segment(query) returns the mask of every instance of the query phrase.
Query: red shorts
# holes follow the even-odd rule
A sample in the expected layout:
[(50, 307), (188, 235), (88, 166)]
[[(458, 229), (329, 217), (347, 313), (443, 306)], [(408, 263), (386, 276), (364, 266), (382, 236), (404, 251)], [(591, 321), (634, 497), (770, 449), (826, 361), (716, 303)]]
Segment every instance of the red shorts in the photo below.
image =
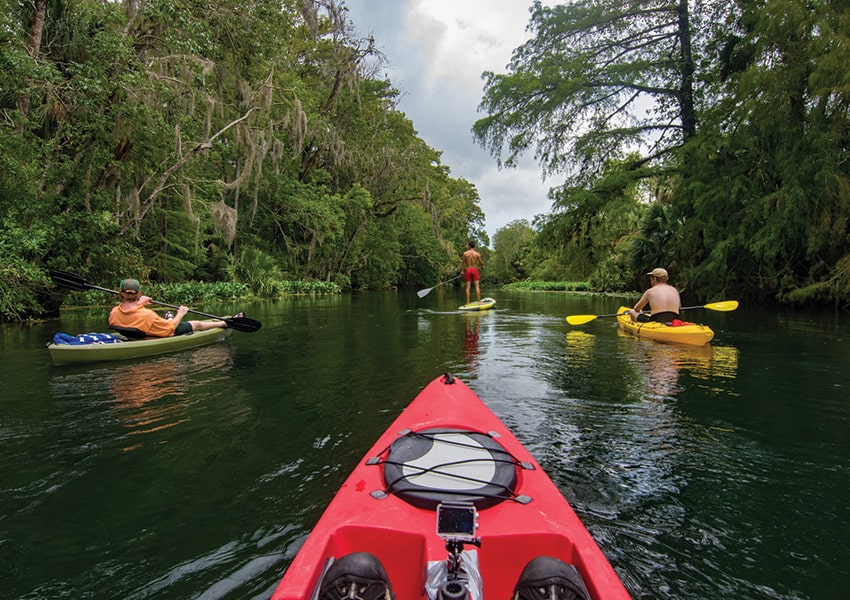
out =
[(477, 267), (470, 267), (465, 270), (464, 276), (464, 282), (480, 281), (480, 275)]

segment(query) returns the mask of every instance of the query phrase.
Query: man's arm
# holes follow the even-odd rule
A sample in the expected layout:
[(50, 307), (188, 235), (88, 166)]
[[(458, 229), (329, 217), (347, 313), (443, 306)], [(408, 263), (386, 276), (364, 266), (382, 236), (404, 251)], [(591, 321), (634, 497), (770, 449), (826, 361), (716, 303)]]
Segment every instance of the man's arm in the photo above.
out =
[(644, 307), (649, 303), (649, 290), (647, 290), (641, 297), (638, 301), (633, 308), (636, 312), (641, 312)]
[(650, 290), (647, 290), (629, 312), (631, 316), (632, 320), (637, 320), (638, 315), (639, 315), (644, 307), (648, 304), (649, 300), (649, 294)]

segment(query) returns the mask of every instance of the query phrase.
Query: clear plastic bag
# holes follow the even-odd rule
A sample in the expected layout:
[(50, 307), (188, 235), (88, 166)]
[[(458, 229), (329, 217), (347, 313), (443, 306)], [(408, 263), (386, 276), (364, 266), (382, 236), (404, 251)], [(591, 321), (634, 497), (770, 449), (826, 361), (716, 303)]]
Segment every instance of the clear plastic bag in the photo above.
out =
[[(464, 550), (461, 554), (461, 570), (460, 579), (466, 583), (471, 600), (483, 600), (483, 582), (480, 570), (477, 550)], [(429, 600), (437, 600), (440, 596), (440, 590), (448, 581), (448, 577), (446, 560), (429, 561), (427, 565), (427, 574), (425, 587)]]

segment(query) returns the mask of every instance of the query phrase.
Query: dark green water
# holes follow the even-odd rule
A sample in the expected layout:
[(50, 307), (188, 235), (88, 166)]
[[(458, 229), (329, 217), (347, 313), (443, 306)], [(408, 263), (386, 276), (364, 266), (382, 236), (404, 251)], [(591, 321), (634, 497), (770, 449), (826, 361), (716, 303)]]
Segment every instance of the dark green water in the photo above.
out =
[(105, 311), (68, 311), (59, 322), (0, 327), (0, 598), (266, 599), (337, 487), (378, 436), (428, 381), (449, 370), (470, 385), (536, 455), (591, 531), (635, 598), (704, 599), (754, 598), (846, 599), (850, 582), (850, 317), (742, 308), (732, 314), (698, 310), (687, 315), (716, 329), (712, 346), (701, 350), (644, 342), (619, 334), (612, 319), (600, 319), (578, 328), (565, 324), (566, 314), (616, 312), (617, 300), (558, 294), (509, 294), (493, 290), (497, 310), (476, 314), (457, 313), (462, 291), (440, 288), (420, 300), (414, 292), (310, 298), (210, 310), (227, 315), (241, 307), (264, 325), (255, 335), (236, 332), (222, 344), (149, 360), (79, 367), (52, 367), (43, 343), (55, 332), (103, 331)]

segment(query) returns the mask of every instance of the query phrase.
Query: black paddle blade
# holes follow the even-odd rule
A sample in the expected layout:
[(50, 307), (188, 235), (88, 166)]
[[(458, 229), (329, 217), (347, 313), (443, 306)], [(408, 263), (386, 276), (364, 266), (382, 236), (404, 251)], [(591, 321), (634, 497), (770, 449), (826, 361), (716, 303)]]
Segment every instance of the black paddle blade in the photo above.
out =
[(262, 325), (259, 321), (245, 317), (233, 317), (224, 319), (230, 329), (250, 333), (254, 332), (260, 329)]
[(83, 278), (73, 273), (54, 269), (50, 271), (50, 276), (53, 282), (58, 285), (75, 291), (85, 291), (93, 287)]

